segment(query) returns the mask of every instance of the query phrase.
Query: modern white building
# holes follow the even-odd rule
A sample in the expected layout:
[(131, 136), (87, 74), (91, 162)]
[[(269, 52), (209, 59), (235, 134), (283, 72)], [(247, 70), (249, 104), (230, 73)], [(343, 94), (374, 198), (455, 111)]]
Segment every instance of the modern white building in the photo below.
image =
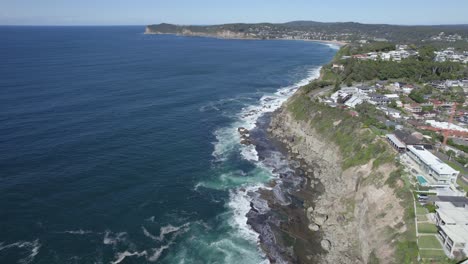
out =
[(419, 166), (422, 171), (433, 179), (428, 179), (432, 186), (448, 186), (455, 183), (459, 172), (455, 170), (423, 147), (424, 146), (412, 145), (408, 145), (408, 154)]
[(434, 202), (438, 208), (435, 216), (437, 225), (439, 230), (438, 233), (444, 249), (449, 257), (454, 257), (457, 255), (468, 255), (468, 207), (467, 203), (462, 206), (456, 206), (451, 202)]
[(354, 107), (367, 101), (370, 98), (364, 93), (355, 93), (350, 99), (345, 102), (345, 105), (351, 108), (355, 108)]

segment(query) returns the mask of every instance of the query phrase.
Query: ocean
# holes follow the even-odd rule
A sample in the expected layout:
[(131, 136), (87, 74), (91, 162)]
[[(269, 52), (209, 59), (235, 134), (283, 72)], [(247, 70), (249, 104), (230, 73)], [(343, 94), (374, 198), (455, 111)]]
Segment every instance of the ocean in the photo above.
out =
[(143, 35), (144, 27), (0, 27), (0, 231), (0, 263), (240, 263), (269, 263), (259, 246), (258, 235), (247, 224), (246, 214), (250, 209), (250, 196), (246, 194), (263, 186), (278, 175), (271, 165), (281, 161), (274, 155), (265, 160), (259, 160), (255, 147), (241, 145), (237, 127), (254, 128), (258, 118), (277, 109), (297, 88), (318, 76), (320, 66), (330, 61), (338, 48), (332, 45), (301, 41), (228, 40), (167, 35)]

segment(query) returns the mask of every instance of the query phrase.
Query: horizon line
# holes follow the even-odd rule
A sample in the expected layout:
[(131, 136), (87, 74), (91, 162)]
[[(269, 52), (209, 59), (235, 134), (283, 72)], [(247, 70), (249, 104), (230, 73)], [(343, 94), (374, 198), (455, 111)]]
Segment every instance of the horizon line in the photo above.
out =
[(0, 26), (28, 26), (32, 27), (37, 26), (37, 27), (46, 26), (60, 26), (64, 27), (71, 26), (69, 27), (80, 26), (136, 26), (144, 26), (162, 24), (168, 24), (180, 26), (211, 26), (233, 24), (284, 24), (294, 22), (313, 22), (326, 24), (329, 23), (334, 23), (338, 24), (343, 23), (353, 23), (367, 25), (379, 25), (402, 26), (468, 26), (468, 22), (460, 23), (453, 23), (419, 24), (401, 24), (379, 23), (367, 23), (352, 21), (346, 21), (326, 22), (310, 20), (292, 20), (285, 22), (236, 22), (218, 23), (206, 24), (198, 23), (188, 24), (163, 22), (159, 22), (147, 24), (84, 24), (0, 24)]

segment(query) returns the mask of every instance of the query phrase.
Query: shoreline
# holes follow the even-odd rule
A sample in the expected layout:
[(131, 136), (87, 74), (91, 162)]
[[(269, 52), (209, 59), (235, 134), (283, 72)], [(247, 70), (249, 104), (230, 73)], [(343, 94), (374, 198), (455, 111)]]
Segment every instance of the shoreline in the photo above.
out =
[[(251, 139), (260, 161), (268, 159), (268, 150), (272, 149), (280, 153), (281, 159), (286, 161), (288, 169), (285, 171), (279, 163), (271, 166), (276, 177), (270, 180), (251, 194), (250, 209), (247, 215), (247, 223), (252, 230), (258, 234), (258, 242), (261, 249), (272, 263), (307, 263), (312, 262), (317, 263), (323, 261), (323, 256), (328, 248), (322, 244), (329, 244), (329, 240), (324, 240), (322, 230), (312, 230), (310, 216), (306, 214), (307, 208), (315, 207), (314, 202), (324, 191), (323, 185), (315, 175), (315, 164), (308, 164), (299, 153), (292, 153), (289, 145), (273, 135), (271, 129), (273, 118), (280, 112), (284, 110), (285, 103), (298, 92), (304, 84), (302, 82), (275, 111), (261, 115), (257, 120), (254, 127), (251, 131)], [(308, 82), (320, 79), (322, 66), (318, 66), (316, 74), (311, 78), (307, 78)]]
[(335, 40), (328, 40), (306, 39), (291, 39), (287, 38), (265, 39), (259, 38), (237, 37), (223, 37), (218, 35), (204, 34), (192, 34), (170, 33), (150, 32), (146, 32), (146, 31), (142, 34), (147, 35), (172, 35), (176, 36), (193, 37), (201, 37), (218, 39), (233, 40), (263, 40), (267, 41), (269, 40), (292, 41), (300, 41), (313, 42), (325, 44), (331, 44), (339, 46), (340, 47), (350, 44), (347, 42)]

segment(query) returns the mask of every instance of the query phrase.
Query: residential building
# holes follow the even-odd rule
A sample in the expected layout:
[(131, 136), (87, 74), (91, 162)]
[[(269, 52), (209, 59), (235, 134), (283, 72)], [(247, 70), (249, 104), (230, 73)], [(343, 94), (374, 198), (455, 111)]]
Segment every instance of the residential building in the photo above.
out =
[(468, 255), (468, 206), (467, 202), (460, 204), (444, 201), (435, 201), (436, 208), (437, 206), (435, 217), (438, 228), (438, 235), (447, 254), (450, 258), (466, 255)]
[(394, 134), (387, 134), (386, 136), (387, 140), (397, 151), (401, 153), (406, 151), (406, 144), (405, 144), (398, 139)]
[(352, 97), (352, 94), (341, 91), (343, 90), (338, 90), (338, 91), (332, 94), (330, 98), (335, 103), (343, 103), (347, 101), (348, 99)]
[(370, 93), (369, 96), (369, 102), (372, 104), (380, 106), (381, 105), (387, 105), (391, 100), (384, 95), (379, 94), (375, 93)]
[(370, 93), (375, 92), (375, 88), (370, 86), (361, 85), (361, 86), (356, 87), (358, 88), (360, 92), (365, 93)]
[(414, 88), (414, 86), (410, 85), (403, 85), (405, 86), (401, 87), (402, 92), (406, 94), (410, 94), (411, 92)]
[(405, 105), (405, 108), (412, 113), (418, 113), (422, 111), (422, 109), (421, 105), (416, 103), (411, 103), (413, 104), (409, 104)]
[(357, 93), (353, 95), (352, 96), (349, 100), (348, 99), (345, 103), (346, 106), (353, 108), (357, 105), (361, 104), (369, 100), (369, 97), (364, 93)]
[(422, 171), (432, 178), (433, 186), (448, 186), (451, 184), (455, 183), (459, 172), (455, 170), (445, 163), (422, 146), (416, 145), (411, 145), (407, 146), (408, 150), (409, 150), (408, 155), (417, 163)]
[(391, 108), (383, 106), (382, 106), (378, 108), (383, 111), (387, 116), (392, 118), (395, 119), (400, 119), (401, 117), (401, 112), (398, 110)]

